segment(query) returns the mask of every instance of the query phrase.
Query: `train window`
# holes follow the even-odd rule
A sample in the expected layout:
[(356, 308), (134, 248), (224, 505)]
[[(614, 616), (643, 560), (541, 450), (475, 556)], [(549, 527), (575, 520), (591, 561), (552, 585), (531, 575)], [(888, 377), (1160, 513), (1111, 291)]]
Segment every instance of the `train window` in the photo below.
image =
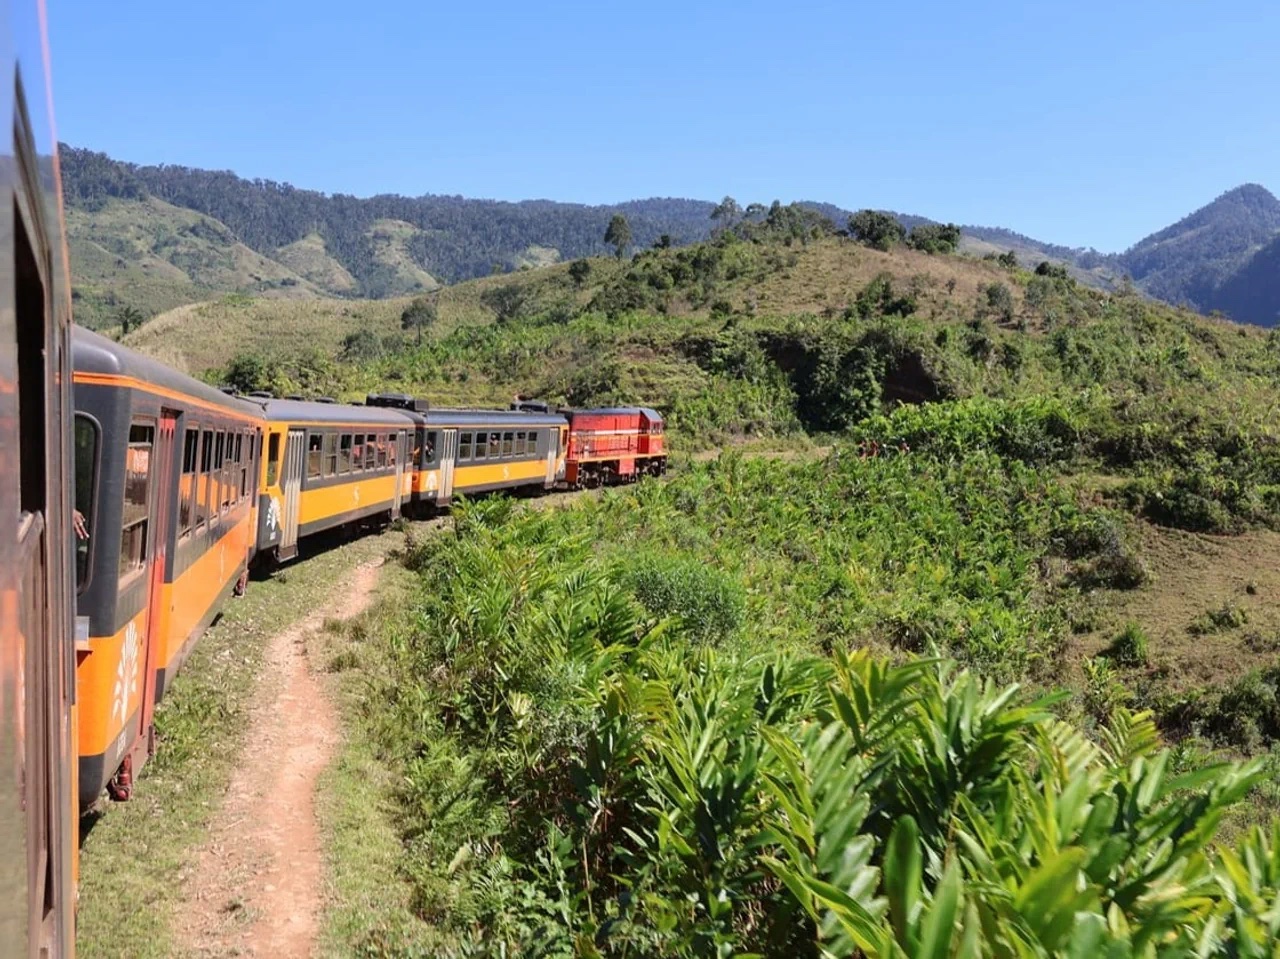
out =
[[(472, 433), (466, 432), (461, 434), (457, 456), (457, 460), (470, 460), (472, 453)], [(436, 435), (433, 433), (428, 436)]]
[(395, 467), (400, 446), (403, 441), (405, 433), (394, 433), (389, 436), (387, 445), (388, 457), (388, 466)]
[(338, 455), (337, 451), (338, 435), (334, 433), (326, 433), (323, 439), (323, 452), (322, 475), (328, 477), (336, 475)]
[(475, 436), (475, 451), (474, 458), (481, 461), (487, 457), (487, 448), (488, 434), (485, 432), (477, 432)]
[(216, 515), (221, 511), (225, 484), (226, 460), (226, 453), (225, 448), (226, 440), (225, 431), (215, 432), (214, 455), (214, 467), (211, 474), (213, 478), (210, 505), (211, 514)]
[(365, 450), (365, 455), (364, 464), (366, 469), (374, 469), (377, 464), (378, 448), (383, 441), (383, 437), (379, 435), (370, 434), (367, 438)]
[(514, 451), (517, 456), (524, 456), (526, 453), (526, 434), (523, 430), (515, 433), (515, 440)]
[(279, 468), (280, 448), (280, 433), (272, 433), (269, 438), (268, 443), (266, 486), (272, 486), (276, 485)]
[(199, 444), (199, 427), (189, 427), (184, 432), (183, 462), (179, 485), (179, 535), (184, 536), (190, 533), (195, 523), (196, 501), (196, 485), (198, 472)]
[(196, 529), (200, 528), (208, 519), (207, 501), (208, 473), (212, 455), (212, 433), (208, 430), (202, 430), (200, 440), (200, 460), (198, 474), (193, 478), (194, 520)]
[(122, 517), (122, 542), (119, 571), (121, 584), (141, 571), (148, 559), (148, 496), (152, 449), (154, 440), (155, 426), (133, 423), (130, 428), (125, 467), (124, 502)]
[(489, 458), (497, 459), (501, 454), (501, 434), (498, 432), (491, 432), (489, 435)]
[(240, 475), (240, 494), (242, 499), (247, 499), (250, 494), (249, 487), (250, 465), (252, 458), (254, 439), (252, 434), (246, 431), (237, 441), (237, 453), (241, 464)]
[(340, 474), (346, 474), (351, 470), (352, 448), (353, 439), (351, 434), (343, 434), (340, 438), (338, 469)]
[(308, 438), (307, 467), (307, 478), (312, 479), (319, 478), (322, 473), (323, 435), (318, 433), (309, 433)]
[(377, 439), (376, 454), (376, 467), (379, 469), (384, 469), (388, 467), (388, 449), (389, 443), (387, 435), (379, 435)]
[(235, 454), (235, 433), (227, 432), (224, 459), (222, 499), (222, 506), (224, 510), (228, 509), (236, 499), (237, 495), (238, 482), (237, 469), (238, 465)]
[[(424, 467), (428, 463), (435, 463), (438, 453), (438, 435), (436, 431), (428, 431), (426, 435), (422, 458)], [(468, 447), (470, 444), (470, 434), (465, 434), (468, 442)]]
[(513, 455), (514, 450), (513, 441), (513, 431), (508, 431), (503, 434), (502, 456), (507, 457)]
[(211, 523), (215, 520), (218, 514), (218, 506), (220, 494), (220, 462), (219, 439), (221, 434), (216, 431), (210, 431), (210, 455), (209, 468), (205, 476), (205, 517)]
[(358, 471), (363, 469), (363, 464), (365, 440), (365, 434), (354, 434), (354, 437), (351, 450), (351, 467), (352, 471)]
[(82, 414), (75, 414), (74, 451), (75, 483), (73, 508), (78, 516), (73, 516), (75, 543), (76, 582), (78, 591), (82, 591), (88, 583), (91, 538), (94, 534), (93, 527), (99, 432), (96, 422)]

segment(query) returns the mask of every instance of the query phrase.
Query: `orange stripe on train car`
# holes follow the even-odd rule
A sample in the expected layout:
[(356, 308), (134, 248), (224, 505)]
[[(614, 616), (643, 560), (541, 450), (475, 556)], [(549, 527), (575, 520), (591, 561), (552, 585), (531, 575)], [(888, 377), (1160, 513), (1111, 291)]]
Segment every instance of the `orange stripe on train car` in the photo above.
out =
[(299, 506), (299, 525), (306, 525), (348, 513), (354, 510), (383, 503), (389, 508), (395, 493), (395, 474), (390, 474), (347, 482), (336, 485), (304, 490), (300, 493)]
[(126, 721), (134, 715), (142, 700), (143, 683), (150, 680), (144, 676), (148, 609), (144, 608), (114, 635), (91, 638), (89, 652), (79, 652), (76, 672), (77, 694), (79, 705), (78, 756), (95, 756), (110, 752), (108, 763), (112, 770), (130, 744), (122, 734)]
[[(161, 604), (168, 614), (168, 620), (160, 634), (164, 638), (156, 660), (158, 667), (167, 671), (179, 660), (194, 634), (216, 604), (228, 585), (238, 577), (247, 564), (250, 548), (255, 536), (254, 513), (248, 510), (244, 518), (224, 533), (217, 543), (204, 553), (172, 583), (165, 584)], [(172, 682), (172, 676), (168, 676), (166, 682)]]

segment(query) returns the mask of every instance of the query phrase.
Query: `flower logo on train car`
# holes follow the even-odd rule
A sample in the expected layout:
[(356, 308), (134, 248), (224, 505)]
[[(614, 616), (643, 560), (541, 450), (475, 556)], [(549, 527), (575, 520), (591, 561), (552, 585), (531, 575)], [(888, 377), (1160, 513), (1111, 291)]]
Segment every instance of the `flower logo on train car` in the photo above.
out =
[(266, 519), (267, 528), (269, 537), (273, 538), (279, 525), (279, 520), (280, 508), (278, 499), (270, 496), (268, 504)]
[(138, 628), (135, 620), (128, 624), (117, 668), (117, 678), (113, 692), (113, 701), (112, 720), (118, 713), (121, 723), (127, 718), (132, 699), (136, 696), (138, 689), (137, 668), (139, 649)]

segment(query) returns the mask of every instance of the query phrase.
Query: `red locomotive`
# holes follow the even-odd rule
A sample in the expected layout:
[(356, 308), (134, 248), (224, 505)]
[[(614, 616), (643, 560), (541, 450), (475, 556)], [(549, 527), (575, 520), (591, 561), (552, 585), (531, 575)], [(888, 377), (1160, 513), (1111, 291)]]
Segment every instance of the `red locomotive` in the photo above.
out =
[(605, 409), (559, 411), (568, 421), (568, 446), (565, 463), (565, 483), (571, 488), (593, 487), (633, 481), (644, 475), (660, 475), (665, 472), (667, 460), (664, 439), (664, 423), (660, 414), (653, 409), (641, 407), (622, 407)]

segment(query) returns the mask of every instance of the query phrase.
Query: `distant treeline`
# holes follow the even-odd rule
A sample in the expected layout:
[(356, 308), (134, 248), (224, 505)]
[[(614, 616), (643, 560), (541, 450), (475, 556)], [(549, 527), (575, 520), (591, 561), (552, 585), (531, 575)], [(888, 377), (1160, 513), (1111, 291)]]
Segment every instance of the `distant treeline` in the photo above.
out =
[(649, 246), (665, 234), (677, 245), (705, 238), (711, 231), (711, 203), (680, 199), (646, 199), (609, 206), (592, 206), (537, 200), (516, 203), (431, 195), (414, 198), (391, 195), (362, 198), (340, 194), (330, 195), (268, 180), (247, 180), (228, 172), (173, 166), (140, 166), (111, 159), (104, 154), (61, 145), (64, 190), (69, 204), (92, 211), (112, 198), (139, 199), (149, 195), (202, 213), (226, 224), (244, 244), (269, 257), (282, 247), (315, 232), (324, 239), (328, 250), (359, 282), (361, 295), (375, 297), (398, 293), (392, 271), (377, 261), (372, 233), (376, 220), (401, 220), (421, 230), (408, 238), (406, 247), (416, 262), (433, 275), (449, 282), (487, 275), (497, 266), (510, 269), (530, 246), (552, 247), (565, 259), (606, 252), (603, 238), (611, 217), (620, 211), (628, 218), (636, 246)]

